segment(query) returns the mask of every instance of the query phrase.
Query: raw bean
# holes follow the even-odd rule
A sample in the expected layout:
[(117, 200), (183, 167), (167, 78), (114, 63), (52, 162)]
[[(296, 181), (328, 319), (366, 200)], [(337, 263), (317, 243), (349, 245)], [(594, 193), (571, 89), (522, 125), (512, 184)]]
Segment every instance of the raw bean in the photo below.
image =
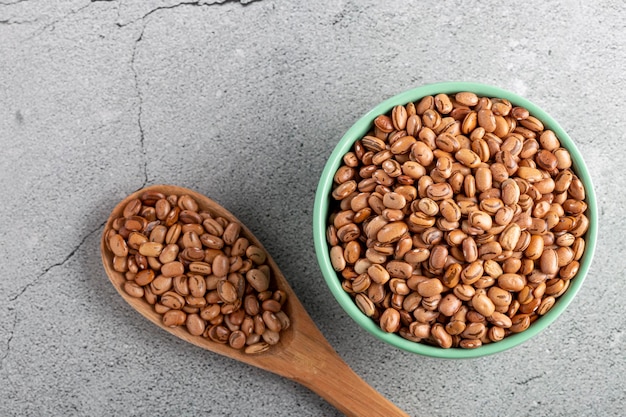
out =
[(512, 324), (510, 328), (509, 328), (512, 333), (519, 333), (526, 330), (530, 325), (530, 315), (526, 314), (518, 314), (512, 317)]
[(528, 246), (524, 252), (524, 254), (528, 259), (535, 260), (540, 258), (543, 252), (544, 248), (544, 241), (542, 237), (538, 235), (532, 235), (530, 238), (530, 242)]
[(197, 261), (195, 262), (190, 262), (188, 266), (189, 272), (202, 275), (207, 275), (211, 274), (212, 270), (211, 268), (211, 264), (204, 262)]
[(479, 126), (485, 129), (486, 132), (491, 132), (495, 131), (496, 127), (496, 121), (492, 111), (489, 109), (480, 109), (477, 114), (477, 119)]
[(346, 261), (344, 257), (344, 252), (342, 246), (333, 246), (330, 251), (330, 257), (331, 263), (335, 271), (342, 271), (346, 266)]
[(445, 316), (449, 317), (455, 314), (460, 308), (462, 304), (461, 300), (453, 294), (447, 294), (441, 301), (438, 306), (439, 312)]
[(431, 278), (433, 279), (428, 279), (418, 284), (417, 290), (419, 294), (423, 297), (430, 297), (441, 294), (444, 290), (444, 286), (438, 278)]
[(514, 250), (520, 238), (521, 234), (521, 229), (519, 225), (515, 223), (510, 224), (501, 232), (499, 241), (502, 249), (507, 250)]
[[(168, 311), (171, 310), (170, 308), (160, 303), (155, 303), (154, 305), (154, 309), (157, 314), (161, 314), (162, 315)], [(187, 312), (182, 311), (185, 313)]]
[(522, 290), (526, 284), (525, 279), (522, 275), (516, 274), (510, 274), (502, 274), (498, 279), (498, 283), (499, 287), (505, 290), (509, 291), (513, 291), (517, 292)]
[(476, 292), (472, 299), (472, 305), (475, 310), (481, 314), (486, 317), (490, 317), (494, 313), (495, 309), (495, 305), (483, 290), (479, 291), (481, 292)]
[(175, 244), (168, 244), (162, 249), (161, 253), (158, 258), (161, 263), (164, 264), (175, 261), (177, 259), (179, 251), (179, 246)]
[(460, 92), (455, 94), (455, 100), (460, 104), (465, 106), (472, 107), (478, 104), (479, 99), (475, 93), (469, 92)]
[(179, 310), (169, 310), (164, 313), (162, 318), (163, 324), (167, 327), (177, 327), (185, 324), (186, 320), (186, 315), (183, 311)]
[(127, 241), (122, 240), (123, 242), (127, 244), (127, 248), (137, 250), (141, 244), (147, 242), (148, 238), (144, 235), (143, 234), (136, 231), (134, 231), (130, 233), (130, 234)]
[(172, 291), (168, 291), (161, 296), (160, 302), (165, 306), (171, 309), (178, 310), (182, 309), (185, 305), (185, 300), (182, 296), (177, 293)]
[(429, 264), (431, 268), (435, 270), (439, 270), (443, 268), (447, 262), (448, 254), (448, 250), (445, 246), (441, 245), (436, 245), (431, 251), (429, 259)]
[[(244, 332), (240, 330), (234, 330), (230, 335), (228, 340), (228, 344), (233, 348), (238, 350), (243, 348), (245, 346), (246, 342), (246, 336)], [(247, 352), (245, 353), (249, 353), (251, 352)]]
[(384, 284), (388, 282), (390, 278), (390, 275), (386, 268), (380, 264), (373, 264), (367, 269), (367, 273), (370, 277), (373, 282), (380, 284)]
[(203, 334), (205, 329), (205, 323), (203, 319), (197, 314), (188, 314), (186, 318), (186, 327), (190, 334), (195, 336), (199, 336)]
[(478, 256), (478, 250), (477, 245), (475, 241), (472, 237), (467, 237), (469, 238), (464, 239), (462, 245), (462, 250), (465, 261), (470, 262), (477, 260)]
[(469, 149), (462, 148), (458, 150), (455, 154), (455, 158), (465, 166), (471, 168), (475, 168), (479, 166), (481, 162), (481, 158), (476, 153)]
[(439, 346), (446, 349), (452, 347), (452, 337), (446, 330), (444, 326), (440, 323), (437, 323), (432, 326), (431, 330), (431, 334), (433, 338)]
[(456, 320), (452, 320), (446, 324), (445, 328), (446, 332), (452, 336), (459, 335), (466, 329), (466, 323), (461, 321)]
[(557, 252), (554, 249), (548, 248), (542, 252), (539, 262), (540, 262), (541, 271), (549, 275), (556, 274), (559, 269)]
[(492, 301), (496, 307), (507, 306), (511, 304), (512, 298), (511, 292), (500, 287), (490, 287), (487, 294)]
[(164, 246), (160, 243), (154, 242), (143, 242), (139, 247), (138, 252), (142, 255), (148, 257), (159, 257)]
[(490, 317), (488, 317), (488, 321), (494, 325), (501, 328), (510, 328), (512, 325), (512, 320), (507, 315), (497, 311), (494, 311)]
[(439, 113), (443, 114), (447, 114), (451, 112), (453, 108), (453, 105), (450, 99), (447, 94), (437, 94), (434, 98), (434, 103), (436, 108)]
[(161, 267), (161, 274), (167, 277), (172, 277), (176, 276), (181, 275), (184, 273), (184, 267), (182, 263), (177, 261), (173, 261), (165, 264)]
[(378, 241), (384, 243), (389, 243), (398, 241), (408, 230), (408, 227), (406, 223), (399, 221), (395, 221), (397, 222), (392, 222), (385, 225), (380, 229), (376, 236)]
[(136, 284), (141, 286), (145, 286), (149, 284), (154, 280), (155, 276), (155, 272), (151, 269), (145, 269), (140, 271), (135, 275), (135, 279), (134, 281)]
[(389, 333), (394, 333), (398, 331), (401, 325), (400, 320), (400, 314), (397, 309), (392, 308), (388, 308), (381, 314), (380, 321), (380, 326), (383, 331)]
[(474, 210), (468, 217), (469, 225), (476, 228), (480, 229), (484, 231), (488, 231), (491, 229), (493, 222), (492, 218), (488, 214), (484, 212), (479, 210)]
[(442, 183), (433, 184), (427, 187), (426, 192), (428, 197), (435, 201), (439, 201), (453, 197), (453, 191), (449, 183), (444, 182)]
[(234, 285), (230, 282), (226, 280), (222, 280), (218, 282), (217, 288), (217, 292), (221, 300), (226, 303), (233, 303), (237, 298), (237, 291)]
[(431, 325), (417, 321), (413, 321), (409, 326), (409, 331), (413, 336), (419, 340), (424, 339), (430, 336)]
[(390, 277), (395, 277), (405, 279), (405, 280), (409, 278), (413, 272), (413, 267), (409, 263), (397, 260), (393, 260), (388, 262), (385, 268), (389, 273)]
[(163, 294), (168, 291), (172, 288), (172, 281), (173, 281), (171, 277), (166, 277), (162, 275), (157, 275), (150, 283), (150, 288), (153, 294), (158, 295)]
[(550, 296), (543, 298), (537, 310), (537, 314), (541, 315), (545, 315), (553, 306), (555, 302), (555, 297), (551, 296)]
[(375, 314), (376, 308), (372, 300), (368, 298), (365, 294), (360, 293), (355, 296), (355, 302), (357, 306), (366, 316), (371, 317)]
[(110, 250), (116, 256), (120, 257), (124, 257), (128, 255), (128, 247), (126, 242), (122, 236), (118, 234), (115, 234), (110, 237), (108, 242)]
[[(473, 339), (479, 339), (483, 337), (487, 332), (487, 328), (483, 321), (485, 320), (483, 316), (479, 315), (481, 321), (471, 321), (466, 325), (466, 329), (461, 333), (462, 338)], [(468, 311), (468, 316), (470, 313)]]
[(332, 196), (337, 200), (341, 200), (347, 197), (357, 189), (357, 183), (353, 179), (342, 184), (334, 190)]
[(131, 281), (126, 281), (124, 284), (124, 289), (126, 293), (132, 297), (137, 298), (142, 298), (144, 295), (144, 289), (140, 285), (135, 282)]
[(410, 151), (412, 147), (416, 142), (415, 138), (411, 136), (403, 136), (395, 141), (390, 147), (390, 151), (393, 155), (406, 154)]
[(263, 272), (259, 269), (254, 268), (249, 270), (246, 274), (246, 279), (249, 284), (259, 293), (265, 291), (269, 288), (269, 277)]

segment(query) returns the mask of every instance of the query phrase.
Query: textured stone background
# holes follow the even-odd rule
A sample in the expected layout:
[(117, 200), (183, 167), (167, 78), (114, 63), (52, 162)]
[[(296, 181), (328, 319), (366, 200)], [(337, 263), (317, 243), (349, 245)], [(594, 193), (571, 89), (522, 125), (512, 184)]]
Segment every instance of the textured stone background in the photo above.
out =
[[(98, 244), (103, 224), (113, 206), (128, 193), (148, 184), (169, 183), (190, 187), (214, 198), (239, 216), (264, 243), (331, 344), (358, 374), (411, 415), (448, 416), (622, 416), (626, 414), (624, 301), (626, 179), (623, 168), (626, 89), (624, 44), (626, 12), (621, 1), (400, 1), (313, 0), (309, 1), (169, 1), (1, 0), (0, 5), (0, 262), (0, 414), (4, 416), (76, 415), (337, 416), (337, 412), (318, 396), (290, 381), (222, 358), (177, 340), (140, 317), (114, 292), (101, 267)], [(526, 96), (554, 115), (577, 143), (594, 178), (601, 215), (597, 253), (583, 290), (559, 320), (524, 346), (490, 357), (459, 362), (420, 357), (389, 347), (360, 330), (336, 303), (322, 281), (313, 250), (311, 220), (314, 192), (325, 160), (340, 137), (357, 118), (383, 99), (417, 85), (450, 79), (490, 83)]]

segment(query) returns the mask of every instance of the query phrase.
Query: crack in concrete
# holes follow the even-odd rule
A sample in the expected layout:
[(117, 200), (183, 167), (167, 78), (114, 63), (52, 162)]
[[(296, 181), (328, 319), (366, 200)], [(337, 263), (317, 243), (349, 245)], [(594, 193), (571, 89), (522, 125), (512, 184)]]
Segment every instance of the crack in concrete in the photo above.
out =
[(522, 381), (515, 383), (518, 385), (526, 385), (534, 380), (541, 378), (546, 374), (544, 373), (541, 374), (532, 376)]
[(201, 0), (200, 1), (196, 1), (182, 2), (172, 5), (168, 6), (162, 6), (152, 9), (139, 18), (123, 24), (118, 23), (117, 25), (120, 27), (124, 27), (135, 23), (140, 20), (143, 21), (153, 14), (159, 11), (164, 10), (169, 10), (184, 6), (201, 7), (220, 6), (231, 3), (239, 3), (243, 7), (249, 6), (253, 3), (259, 2), (263, 0), (228, 0), (209, 2)]
[[(205, 1), (197, 1), (183, 2), (168, 6), (163, 6), (155, 8), (146, 13), (140, 18), (126, 24), (116, 24), (120, 27), (124, 27), (141, 20), (143, 23), (139, 36), (134, 41), (131, 59), (131, 68), (133, 75), (138, 104), (137, 121), (139, 132), (141, 152), (143, 157), (143, 169), (144, 179), (140, 189), (146, 186), (149, 181), (148, 171), (147, 154), (145, 143), (145, 133), (142, 120), (143, 118), (144, 100), (139, 81), (139, 74), (136, 63), (139, 44), (142, 42), (147, 23), (147, 18), (158, 11), (163, 10), (168, 10), (183, 6), (196, 6), (201, 7), (217, 5), (222, 5), (228, 3), (239, 3), (244, 7), (261, 0), (225, 0), (221, 2), (208, 3)], [(97, 2), (111, 2), (114, 0), (91, 0), (92, 3)]]
[(131, 59), (131, 67), (133, 74), (136, 93), (137, 94), (138, 106), (137, 123), (140, 136), (140, 145), (143, 158), (143, 168), (144, 180), (141, 188), (145, 187), (148, 182), (147, 152), (145, 146), (145, 134), (142, 123), (143, 109), (143, 97), (140, 86), (139, 79), (139, 75), (136, 66), (136, 60), (138, 47), (142, 40), (146, 26), (145, 21), (139, 35), (134, 43)]
[(22, 20), (22, 21), (10, 19), (5, 19), (7, 20), (0, 20), (0, 25), (16, 25), (31, 24), (36, 23), (40, 20), (36, 19), (30, 20)]
[[(27, 284), (15, 294), (8, 298), (8, 303), (14, 303), (29, 289), (38, 284), (43, 277), (55, 268), (60, 267), (67, 263), (78, 251), (91, 236), (102, 229), (106, 223), (106, 220), (96, 228), (87, 233), (80, 241), (70, 252), (66, 257), (59, 262), (53, 264), (44, 269), (35, 279)], [(6, 342), (6, 347), (5, 351), (0, 358), (0, 370), (4, 369), (4, 364), (10, 353), (11, 348), (11, 344), (14, 338), (15, 330), (17, 323), (17, 312), (13, 306), (9, 306), (8, 310), (13, 312), (13, 318), (11, 327), (8, 333), (8, 338)]]
[(60, 261), (53, 264), (47, 267), (32, 281), (27, 284), (20, 290), (15, 294), (8, 299), (9, 302), (15, 302), (19, 298), (29, 289), (35, 285), (47, 274), (52, 270), (65, 264), (73, 257), (85, 242), (89, 238), (95, 233), (102, 229), (106, 223), (106, 220), (96, 228), (87, 233), (65, 258)]
[(10, 6), (25, 2), (30, 1), (28, 0), (16, 0), (18, 1), (10, 2), (0, 2), (0, 6)]
[(9, 335), (6, 344), (6, 348), (4, 353), (0, 359), (0, 370), (4, 369), (4, 364), (9, 355), (11, 347), (11, 343), (14, 337), (15, 331), (17, 324), (17, 312), (13, 308), (9, 307), (9, 311), (13, 311), (13, 318), (10, 330), (9, 331)]

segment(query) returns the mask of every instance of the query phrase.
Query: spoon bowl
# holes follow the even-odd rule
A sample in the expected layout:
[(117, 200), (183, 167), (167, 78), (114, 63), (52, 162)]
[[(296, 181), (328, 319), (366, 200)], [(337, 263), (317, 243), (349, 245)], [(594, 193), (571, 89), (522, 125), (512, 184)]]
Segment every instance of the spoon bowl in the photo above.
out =
[[(124, 199), (114, 208), (105, 226), (101, 241), (101, 255), (106, 274), (116, 290), (128, 304), (146, 318), (167, 332), (199, 347), (227, 357), (265, 370), (287, 378), (299, 383), (315, 392), (347, 416), (403, 416), (407, 415), (356, 375), (334, 350), (310, 317), (274, 261), (249, 229), (227, 210), (211, 199), (190, 189), (169, 185), (154, 185), (137, 191)], [(220, 344), (202, 336), (193, 336), (184, 326), (168, 327), (163, 324), (161, 315), (156, 312), (150, 304), (142, 298), (135, 298), (128, 295), (123, 288), (126, 281), (124, 274), (116, 271), (113, 266), (113, 255), (107, 248), (106, 237), (115, 219), (123, 216), (124, 209), (129, 201), (137, 198), (146, 191), (160, 192), (166, 195), (189, 195), (196, 201), (200, 209), (241, 225), (241, 235), (245, 237), (253, 244), (264, 250), (267, 255), (267, 263), (270, 268), (274, 286), (287, 294), (287, 299), (284, 309), (290, 320), (290, 326), (280, 332), (280, 340), (266, 351), (254, 354), (248, 354), (224, 344)]]

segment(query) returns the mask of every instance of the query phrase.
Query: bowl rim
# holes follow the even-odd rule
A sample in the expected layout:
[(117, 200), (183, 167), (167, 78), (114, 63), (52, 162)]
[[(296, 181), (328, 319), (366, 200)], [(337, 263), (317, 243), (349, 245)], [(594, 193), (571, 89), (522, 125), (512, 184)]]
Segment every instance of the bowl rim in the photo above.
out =
[[(380, 340), (405, 351), (425, 356), (448, 359), (476, 358), (501, 352), (517, 346), (532, 338), (544, 330), (558, 318), (572, 301), (582, 286), (591, 265), (597, 241), (597, 204), (595, 192), (589, 172), (581, 154), (574, 142), (560, 124), (538, 105), (510, 91), (490, 85), (473, 82), (443, 82), (423, 85), (400, 93), (385, 100), (374, 107), (355, 122), (337, 143), (327, 161), (321, 174), (315, 196), (313, 214), (313, 234), (316, 257), (326, 284), (337, 301), (346, 313), (361, 327)], [(501, 341), (487, 344), (475, 349), (450, 348), (446, 349), (407, 340), (395, 333), (384, 333), (375, 322), (360, 311), (351, 297), (343, 289), (338, 275), (330, 263), (329, 247), (326, 241), (326, 232), (329, 209), (329, 201), (334, 174), (342, 161), (343, 155), (350, 150), (354, 142), (363, 137), (371, 127), (375, 116), (389, 113), (394, 106), (415, 102), (426, 96), (441, 93), (449, 94), (468, 90), (480, 96), (494, 97), (507, 99), (515, 106), (527, 108), (531, 115), (539, 119), (547, 129), (553, 130), (564, 148), (568, 149), (572, 158), (572, 168), (585, 187), (588, 209), (589, 227), (585, 235), (585, 252), (579, 261), (580, 265), (578, 273), (572, 280), (568, 289), (557, 301), (550, 311), (536, 320), (526, 331), (508, 336)]]

